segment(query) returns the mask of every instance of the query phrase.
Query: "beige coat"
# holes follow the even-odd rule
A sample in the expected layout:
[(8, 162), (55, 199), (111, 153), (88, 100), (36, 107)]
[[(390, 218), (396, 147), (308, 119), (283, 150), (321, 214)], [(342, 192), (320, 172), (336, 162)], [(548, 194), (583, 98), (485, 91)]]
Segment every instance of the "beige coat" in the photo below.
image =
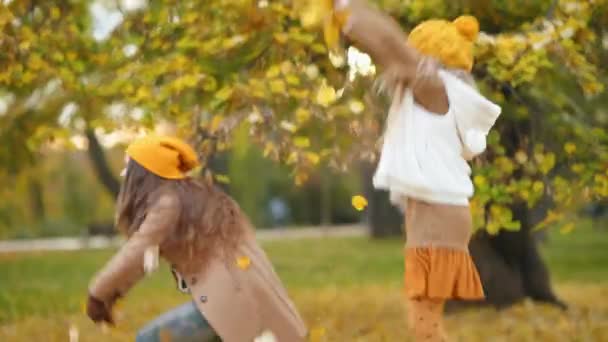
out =
[[(272, 332), (279, 342), (295, 342), (305, 340), (307, 333), (305, 325), (267, 257), (256, 241), (252, 231), (247, 230), (235, 251), (239, 259), (225, 260), (215, 256), (210, 260), (201, 262), (200, 271), (182, 275), (187, 283), (194, 301), (200, 311), (224, 342), (249, 342), (268, 331)], [(176, 243), (172, 234), (178, 221), (180, 210), (179, 200), (169, 195), (163, 195), (149, 211), (143, 223), (108, 264), (95, 278), (90, 286), (90, 294), (102, 300), (108, 300), (123, 295), (144, 276), (144, 254), (158, 246), (161, 255), (178, 270), (185, 269), (184, 253), (178, 250), (184, 246)]]

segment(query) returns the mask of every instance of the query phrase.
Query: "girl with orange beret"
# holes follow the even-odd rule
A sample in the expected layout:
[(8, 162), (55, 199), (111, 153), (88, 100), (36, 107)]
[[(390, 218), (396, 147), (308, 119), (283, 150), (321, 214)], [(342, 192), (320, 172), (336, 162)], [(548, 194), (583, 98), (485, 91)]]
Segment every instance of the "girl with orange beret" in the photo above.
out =
[(474, 189), (470, 176), (471, 170), (467, 162), (484, 151), (486, 147), (486, 137), (501, 112), (501, 108), (488, 100), (476, 90), (471, 73), (473, 65), (473, 45), (480, 29), (476, 18), (464, 16), (453, 21), (431, 20), (421, 23), (406, 36), (395, 21), (357, 0), (336, 0), (331, 18), (339, 23), (344, 34), (357, 47), (369, 54), (382, 71), (380, 83), (392, 98), (380, 160), (373, 181), (376, 188), (390, 191), (392, 202), (404, 210), (407, 242), (405, 248), (405, 292), (408, 299), (408, 322), (411, 333), (419, 341), (446, 341), (442, 322), (444, 302), (451, 299), (478, 300), (485, 298), (477, 270), (468, 252), (468, 245), (472, 229), (469, 201)]
[(112, 308), (117, 299), (124, 296), (135, 284), (156, 267), (159, 255), (169, 262), (180, 290), (190, 294), (192, 301), (161, 316), (139, 332), (136, 338), (137, 342), (160, 341), (216, 341), (235, 342), (265, 340), (286, 341), (304, 341), (307, 332), (304, 323), (263, 250), (256, 241), (252, 226), (237, 204), (227, 195), (212, 184), (198, 183), (186, 174), (198, 165), (197, 156), (191, 147), (175, 137), (150, 136), (133, 142), (127, 149), (128, 160), (125, 177), (117, 202), (116, 221), (117, 228), (128, 237), (127, 242), (96, 276), (90, 285), (87, 313), (93, 321), (113, 323)]

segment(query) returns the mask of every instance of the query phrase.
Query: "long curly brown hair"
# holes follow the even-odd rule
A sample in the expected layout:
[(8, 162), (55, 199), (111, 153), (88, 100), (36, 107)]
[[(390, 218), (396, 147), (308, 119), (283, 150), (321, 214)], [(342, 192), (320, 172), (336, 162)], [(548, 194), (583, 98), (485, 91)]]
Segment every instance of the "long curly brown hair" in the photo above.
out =
[(182, 260), (186, 257), (194, 262), (191, 267), (200, 267), (200, 260), (207, 260), (211, 254), (224, 254), (233, 252), (241, 236), (251, 230), (251, 225), (236, 202), (216, 186), (207, 182), (199, 182), (191, 178), (176, 180), (162, 178), (150, 172), (135, 161), (130, 159), (127, 165), (126, 175), (118, 197), (115, 221), (117, 229), (128, 237), (137, 231), (145, 219), (149, 209), (158, 201), (161, 195), (169, 194), (179, 199), (180, 206), (180, 212), (177, 226), (163, 244), (168, 247), (164, 252)]

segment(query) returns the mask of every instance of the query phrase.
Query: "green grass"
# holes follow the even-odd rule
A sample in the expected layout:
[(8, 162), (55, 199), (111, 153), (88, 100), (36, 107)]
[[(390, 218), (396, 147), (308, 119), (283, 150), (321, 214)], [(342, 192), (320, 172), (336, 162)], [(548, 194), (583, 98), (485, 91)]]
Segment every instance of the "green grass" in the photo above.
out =
[[(402, 253), (402, 242), (398, 239), (377, 241), (361, 238), (342, 238), (338, 239), (313, 239), (269, 242), (264, 245), (282, 279), (290, 289), (303, 289), (333, 286), (339, 287), (380, 284), (399, 286), (402, 281), (403, 264)], [(96, 251), (36, 253), (0, 255), (0, 323), (33, 314), (45, 315), (79, 310), (89, 281), (94, 274), (111, 257), (113, 250)], [(582, 228), (567, 235), (552, 234), (543, 249), (553, 277), (557, 282), (608, 282), (608, 232), (600, 232)], [(166, 266), (137, 286), (137, 294), (144, 297), (160, 289), (170, 289), (174, 286)]]
[[(346, 321), (366, 322), (365, 314), (374, 322), (385, 316), (388, 324), (399, 330), (401, 308), (399, 291), (403, 272), (402, 243), (399, 239), (374, 241), (363, 238), (335, 238), (268, 242), (263, 245), (310, 326), (332, 327), (329, 340), (340, 340), (354, 336)], [(93, 329), (82, 312), (88, 282), (98, 269), (110, 258), (114, 250), (40, 253), (0, 254), (0, 338), (4, 332), (8, 336), (25, 336), (20, 341), (36, 339), (64, 340), (66, 322), (74, 322), (82, 330)], [(586, 307), (582, 323), (571, 329), (571, 334), (579, 334), (585, 323), (597, 331), (594, 321), (604, 325), (608, 318), (608, 274), (608, 231), (594, 231), (588, 228), (582, 228), (567, 235), (552, 233), (542, 250), (558, 289), (568, 299)], [(124, 341), (144, 322), (174, 305), (189, 300), (175, 290), (172, 278), (165, 264), (160, 270), (136, 286), (125, 302), (128, 323), (121, 323), (122, 331), (108, 340)], [(515, 317), (500, 324), (507, 326), (520, 320), (524, 325), (532, 311), (525, 308), (515, 309)], [(493, 336), (493, 328), (488, 327), (486, 334), (469, 335), (469, 331), (454, 327), (455, 334), (476, 340), (483, 340), (484, 336)], [(394, 336), (375, 325), (369, 331), (374, 336)], [(548, 317), (563, 319), (559, 313), (547, 312)], [(371, 311), (364, 314), (360, 311), (362, 304)], [(483, 320), (482, 316), (470, 316), (469, 320)], [(602, 308), (593, 316), (589, 316), (595, 307)], [(604, 329), (597, 333), (608, 337), (608, 331)], [(49, 327), (55, 325), (64, 327), (56, 331)], [(489, 311), (479, 315), (495, 315)], [(46, 336), (49, 330), (57, 335)], [(547, 326), (546, 333), (550, 334), (551, 328)]]

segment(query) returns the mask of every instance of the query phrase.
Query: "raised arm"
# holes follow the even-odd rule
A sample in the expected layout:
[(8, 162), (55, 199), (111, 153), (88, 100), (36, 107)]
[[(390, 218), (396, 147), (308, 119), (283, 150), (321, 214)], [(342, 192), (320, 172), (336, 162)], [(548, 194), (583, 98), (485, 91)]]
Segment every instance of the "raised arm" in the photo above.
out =
[(401, 29), (398, 23), (391, 17), (371, 7), (361, 0), (336, 0), (335, 6), (336, 12), (346, 13), (343, 25), (343, 33), (357, 48), (370, 55), (375, 63), (382, 69), (399, 72), (404, 79), (409, 80), (415, 76), (419, 55), (416, 51), (407, 45), (407, 36)]
[(424, 74), (420, 74), (419, 64), (423, 58), (421, 54), (407, 43), (407, 36), (401, 29), (398, 23), (391, 17), (382, 13), (368, 5), (362, 0), (335, 0), (335, 10), (343, 20), (343, 33), (357, 48), (370, 55), (374, 62), (382, 71), (384, 76), (394, 85), (401, 85), (396, 89), (404, 89), (411, 86), (417, 102), (431, 112), (443, 114), (450, 108), (443, 83), (437, 73), (439, 66), (432, 63), (425, 63), (426, 67)]

